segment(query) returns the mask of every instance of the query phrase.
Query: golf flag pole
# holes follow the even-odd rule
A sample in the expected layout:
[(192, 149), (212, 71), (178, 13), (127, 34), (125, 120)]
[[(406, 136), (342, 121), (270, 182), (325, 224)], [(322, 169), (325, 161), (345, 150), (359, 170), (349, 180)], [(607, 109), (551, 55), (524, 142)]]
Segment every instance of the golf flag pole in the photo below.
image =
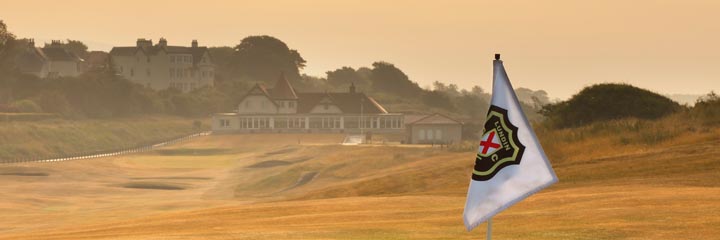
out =
[(523, 112), (520, 104), (510, 82), (499, 54), (495, 54), (495, 59), (493, 63), (493, 83), (492, 98), (476, 156), (469, 187), (463, 217), (468, 232), (487, 220), (487, 239), (491, 239), (492, 223), (490, 219), (497, 214), (520, 201), (558, 181), (556, 176), (532, 128)]
[(487, 222), (487, 229), (486, 238), (487, 240), (491, 240), (492, 232), (492, 218), (489, 218)]

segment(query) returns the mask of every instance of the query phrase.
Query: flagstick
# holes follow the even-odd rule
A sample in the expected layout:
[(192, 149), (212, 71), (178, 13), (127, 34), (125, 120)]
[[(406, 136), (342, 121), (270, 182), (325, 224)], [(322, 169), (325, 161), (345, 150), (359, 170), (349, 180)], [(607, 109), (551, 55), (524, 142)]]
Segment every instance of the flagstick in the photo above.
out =
[(488, 218), (487, 225), (487, 233), (486, 238), (487, 240), (491, 240), (492, 224), (492, 218), (490, 218), (489, 220)]

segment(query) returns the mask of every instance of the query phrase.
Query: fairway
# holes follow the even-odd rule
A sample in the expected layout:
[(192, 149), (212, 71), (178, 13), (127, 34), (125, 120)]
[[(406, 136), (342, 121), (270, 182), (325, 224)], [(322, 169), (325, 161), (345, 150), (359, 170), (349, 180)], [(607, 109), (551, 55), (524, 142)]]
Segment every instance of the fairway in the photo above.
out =
[[(472, 151), (452, 151), (424, 146), (380, 145), (341, 146), (344, 135), (250, 134), (204, 136), (181, 144), (141, 154), (54, 163), (33, 163), (0, 165), (0, 239), (484, 239), (484, 224), (472, 232), (466, 232), (461, 218), (474, 155)], [(601, 140), (583, 140), (568, 146), (546, 149), (561, 181), (499, 214), (493, 221), (494, 236), (498, 239), (718, 239), (720, 230), (720, 130), (711, 130), (678, 137), (650, 146), (617, 146)]]

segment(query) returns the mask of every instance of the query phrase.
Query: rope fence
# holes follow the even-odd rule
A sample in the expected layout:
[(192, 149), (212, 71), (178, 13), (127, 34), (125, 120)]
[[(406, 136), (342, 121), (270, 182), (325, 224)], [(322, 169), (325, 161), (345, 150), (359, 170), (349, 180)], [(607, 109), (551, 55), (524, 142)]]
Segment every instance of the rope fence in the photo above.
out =
[(187, 141), (196, 137), (210, 135), (213, 131), (204, 131), (180, 137), (169, 138), (162, 141), (145, 142), (137, 144), (133, 146), (105, 150), (101, 150), (82, 152), (64, 155), (60, 155), (49, 157), (28, 158), (14, 159), (0, 159), (0, 164), (24, 163), (31, 162), (58, 162), (65, 161), (86, 159), (106, 157), (114, 156), (144, 152), (154, 150), (154, 149), (179, 143)]

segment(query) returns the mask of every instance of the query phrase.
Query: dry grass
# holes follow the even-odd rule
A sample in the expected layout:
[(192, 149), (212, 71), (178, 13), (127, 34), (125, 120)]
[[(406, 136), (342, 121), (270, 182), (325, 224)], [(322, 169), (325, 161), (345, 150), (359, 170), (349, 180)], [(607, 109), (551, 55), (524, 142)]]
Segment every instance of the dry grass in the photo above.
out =
[[(0, 166), (1, 193), (0, 200), (0, 239), (407, 239), (478, 239), (484, 234), (482, 228), (469, 233), (464, 230), (461, 217), (474, 153), (418, 147), (386, 146), (340, 146), (341, 135), (225, 135), (205, 137), (160, 151), (139, 155), (51, 164), (25, 164), (17, 166)], [(661, 141), (647, 143), (640, 141), (623, 142), (609, 130), (618, 126), (608, 126), (607, 129), (579, 129), (539, 133), (561, 181), (498, 215), (493, 223), (497, 239), (713, 239), (720, 234), (720, 156), (720, 129), (712, 128), (678, 133)], [(174, 191), (123, 187), (128, 186), (168, 186), (183, 187)], [(255, 168), (250, 167), (270, 160), (291, 163)], [(662, 128), (667, 123), (650, 122), (640, 128)], [(46, 173), (38, 176), (4, 175), (12, 172)], [(624, 137), (639, 139), (645, 129)]]

